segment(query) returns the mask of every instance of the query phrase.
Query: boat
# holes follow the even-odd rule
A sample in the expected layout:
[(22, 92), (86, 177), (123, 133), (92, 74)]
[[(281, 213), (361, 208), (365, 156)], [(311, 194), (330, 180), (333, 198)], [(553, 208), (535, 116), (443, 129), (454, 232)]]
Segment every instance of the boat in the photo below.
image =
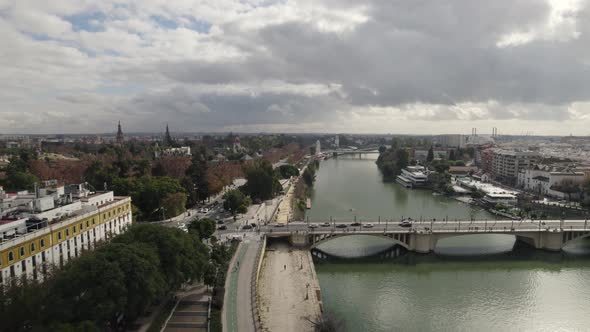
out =
[(427, 170), (422, 166), (408, 166), (407, 168), (403, 169), (401, 174), (396, 177), (396, 182), (407, 188), (424, 187), (428, 182), (428, 178), (425, 172)]
[(306, 209), (311, 209), (311, 202), (310, 198), (307, 198), (306, 201)]

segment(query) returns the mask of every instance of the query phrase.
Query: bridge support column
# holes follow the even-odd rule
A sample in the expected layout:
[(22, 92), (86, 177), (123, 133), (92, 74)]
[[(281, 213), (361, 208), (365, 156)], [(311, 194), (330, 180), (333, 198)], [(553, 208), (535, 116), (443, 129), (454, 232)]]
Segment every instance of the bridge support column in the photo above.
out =
[(541, 248), (546, 250), (553, 251), (559, 251), (562, 249), (563, 243), (563, 234), (565, 233), (558, 231), (560, 232), (544, 232), (542, 236), (542, 244)]
[(429, 253), (434, 250), (436, 243), (436, 235), (431, 234), (427, 234), (413, 233), (410, 237), (410, 250), (420, 253), (425, 253), (423, 254)]
[(291, 245), (299, 247), (307, 247), (309, 244), (309, 240), (307, 235), (302, 233), (300, 234), (293, 233), (289, 238)]

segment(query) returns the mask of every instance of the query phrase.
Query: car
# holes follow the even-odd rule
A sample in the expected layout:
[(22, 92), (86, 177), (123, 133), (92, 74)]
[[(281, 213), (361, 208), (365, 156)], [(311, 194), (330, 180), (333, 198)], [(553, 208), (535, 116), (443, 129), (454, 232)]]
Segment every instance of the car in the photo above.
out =
[(399, 226), (404, 227), (410, 227), (412, 226), (412, 222), (407, 220), (402, 220), (399, 224)]
[(336, 228), (345, 228), (349, 227), (345, 224), (340, 224), (336, 225)]
[(354, 221), (356, 222), (351, 223), (351, 226), (355, 227), (363, 225), (359, 222)]
[(226, 225), (222, 225), (218, 227), (218, 230), (226, 230), (227, 228), (227, 226)]
[(242, 226), (242, 230), (249, 230), (253, 228), (251, 225), (247, 224)]
[(223, 225), (224, 223), (224, 221), (220, 219), (217, 219), (217, 224)]
[(331, 225), (331, 223), (327, 222), (325, 222), (320, 225), (323, 227), (330, 227)]
[(251, 223), (250, 225), (255, 228), (257, 225), (256, 223)]
[(200, 212), (203, 213), (208, 213), (209, 211), (209, 209), (207, 208), (201, 208)]
[(320, 227), (316, 224), (310, 224), (309, 223), (308, 228), (314, 229), (318, 227)]
[(362, 226), (365, 228), (372, 228), (375, 226), (371, 223), (366, 223)]
[(275, 224), (274, 227), (280, 228), (285, 227), (285, 224)]

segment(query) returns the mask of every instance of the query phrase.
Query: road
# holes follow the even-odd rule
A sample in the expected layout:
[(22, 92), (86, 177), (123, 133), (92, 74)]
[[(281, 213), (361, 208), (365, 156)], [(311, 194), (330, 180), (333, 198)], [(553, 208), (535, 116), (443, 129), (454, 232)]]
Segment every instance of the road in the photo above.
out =
[[(350, 222), (333, 222), (328, 226), (323, 226), (323, 223), (313, 222), (308, 223), (302, 222), (294, 222), (286, 225), (282, 224), (275, 224), (263, 225), (251, 230), (242, 230), (239, 232), (264, 232), (273, 233), (294, 232), (298, 231), (325, 232), (331, 231), (338, 232), (348, 232), (352, 231), (375, 232), (375, 233), (396, 231), (401, 232), (427, 232), (431, 231), (444, 233), (445, 232), (465, 232), (490, 231), (500, 232), (504, 231), (509, 232), (513, 227), (516, 232), (522, 231), (555, 230), (559, 229), (584, 231), (582, 230), (590, 230), (590, 223), (586, 220), (547, 220), (543, 221), (537, 220), (514, 220), (483, 221), (414, 221), (411, 227), (404, 227), (400, 226), (398, 221), (385, 221), (372, 223), (364, 222), (360, 224), (363, 226), (352, 226)], [(221, 231), (220, 234), (228, 234), (235, 233), (234, 229), (233, 230)], [(346, 225), (346, 227), (337, 227), (340, 225)]]

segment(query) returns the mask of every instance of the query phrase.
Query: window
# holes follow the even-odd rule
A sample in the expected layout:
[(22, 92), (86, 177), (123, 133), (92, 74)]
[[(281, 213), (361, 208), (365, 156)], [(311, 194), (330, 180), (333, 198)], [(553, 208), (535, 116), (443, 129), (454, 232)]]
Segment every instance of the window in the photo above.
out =
[(11, 261), (15, 260), (14, 259), (14, 254), (11, 250), (11, 252), (9, 252), (8, 256), (8, 260)]
[(34, 252), (36, 249), (35, 243), (31, 243), (30, 248), (31, 252)]
[(11, 265), (10, 268), (10, 275), (13, 279), (15, 276), (15, 269), (14, 265)]
[(72, 232), (75, 233), (77, 228), (75, 227), (77, 226), (73, 226)]
[(86, 224), (86, 228), (90, 227), (89, 226), (89, 222), (87, 219)]
[(46, 257), (45, 252), (44, 250), (41, 254), (41, 258), (43, 263), (46, 261)]
[(95, 222), (95, 220), (93, 217), (92, 219), (92, 223), (94, 226)]
[(62, 235), (61, 232), (58, 232), (58, 240), (61, 240), (62, 239)]
[(45, 246), (45, 241), (46, 240), (42, 239), (41, 238), (40, 243), (41, 248), (44, 248)]
[(22, 272), (25, 273), (26, 273), (26, 261), (23, 261), (22, 264)]
[(24, 256), (25, 254), (25, 249), (26, 248), (22, 247), (20, 249), (20, 256)]

